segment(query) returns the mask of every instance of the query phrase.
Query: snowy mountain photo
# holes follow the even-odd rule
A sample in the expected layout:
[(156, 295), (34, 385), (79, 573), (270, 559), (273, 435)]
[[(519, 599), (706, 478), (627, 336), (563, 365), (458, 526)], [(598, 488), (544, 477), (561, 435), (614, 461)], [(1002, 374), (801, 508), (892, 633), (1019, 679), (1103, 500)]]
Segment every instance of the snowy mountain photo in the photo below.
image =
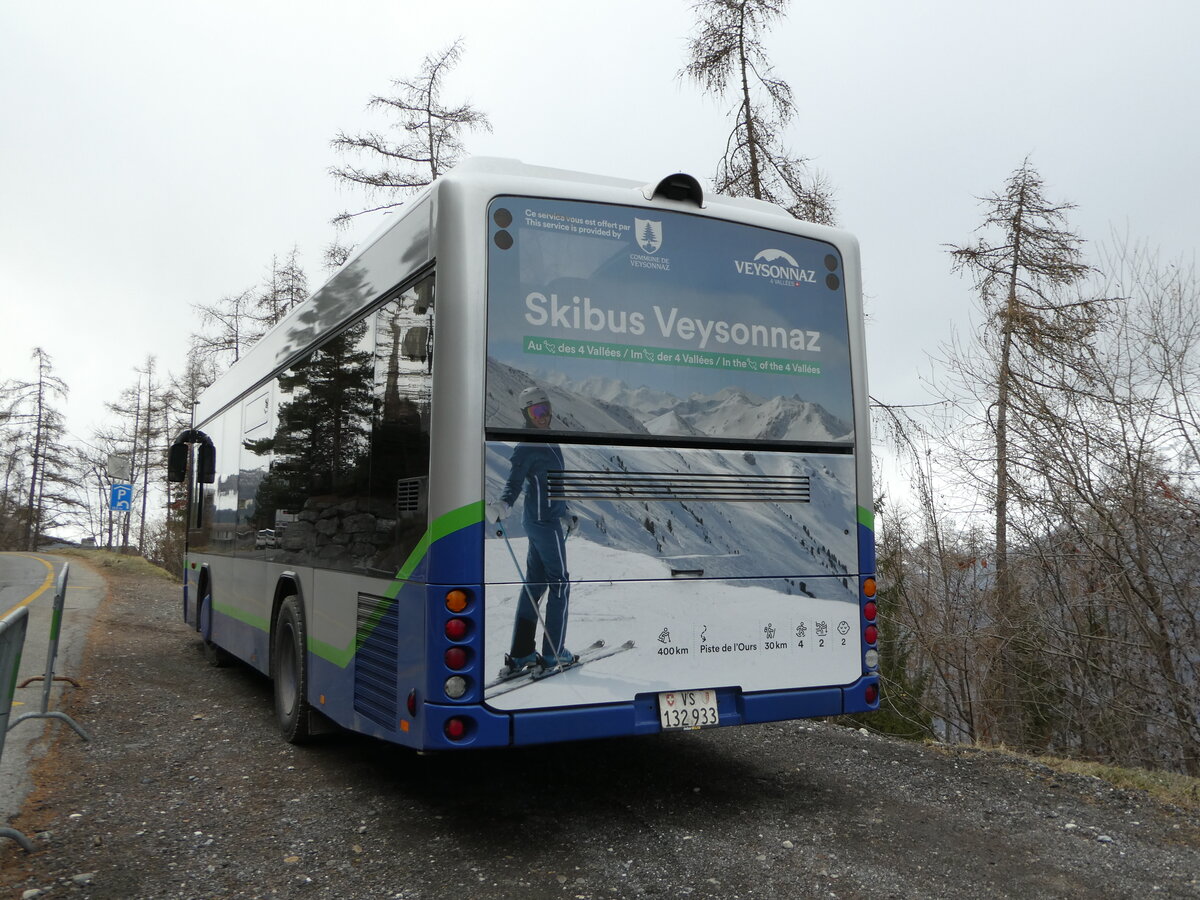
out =
[[(494, 427), (521, 427), (520, 411), (514, 408), (521, 389), (537, 382), (565, 401), (560, 412), (556, 410), (558, 430), (641, 434), (725, 437), (735, 436), (750, 441), (816, 442), (849, 442), (853, 428), (818, 405), (795, 396), (765, 399), (737, 387), (725, 388), (712, 395), (694, 394), (684, 399), (645, 386), (631, 387), (617, 379), (595, 377), (575, 382), (561, 373), (538, 371), (529, 374), (489, 358), (487, 423)], [(512, 398), (512, 406), (505, 410), (504, 397)], [(596, 427), (604, 422), (613, 427)], [(578, 408), (585, 405), (592, 408), (586, 411)]]
[[(852, 455), (802, 455), (761, 450), (570, 444), (571, 435), (586, 432), (605, 434), (712, 434), (697, 427), (696, 422), (720, 434), (720, 422), (759, 421), (766, 428), (786, 428), (789, 414), (828, 424), (818, 409), (780, 397), (766, 401), (733, 391), (706, 398), (694, 397), (663, 413), (659, 394), (647, 412), (577, 393), (575, 388), (600, 387), (604, 397), (627, 399), (637, 394), (626, 387), (609, 381), (576, 385), (565, 382), (546, 388), (554, 410), (553, 430), (559, 434), (566, 465), (561, 489), (572, 513), (581, 519), (576, 539), (660, 559), (666, 573), (685, 571), (723, 579), (764, 577), (781, 578), (779, 589), (800, 595), (813, 593), (810, 579), (828, 579), (825, 595), (854, 597), (858, 587), (847, 577), (857, 562), (856, 506)], [(513, 368), (493, 362), (489, 365), (488, 419), (496, 427), (519, 428), (521, 421), (516, 399), (532, 379)], [(488, 442), (486, 460), (486, 500), (498, 498), (508, 474), (512, 442)], [(580, 580), (614, 580), (613, 571), (597, 570), (571, 560), (571, 577)], [(508, 517), (510, 533), (522, 534), (519, 515)], [(507, 580), (513, 572), (487, 574)]]

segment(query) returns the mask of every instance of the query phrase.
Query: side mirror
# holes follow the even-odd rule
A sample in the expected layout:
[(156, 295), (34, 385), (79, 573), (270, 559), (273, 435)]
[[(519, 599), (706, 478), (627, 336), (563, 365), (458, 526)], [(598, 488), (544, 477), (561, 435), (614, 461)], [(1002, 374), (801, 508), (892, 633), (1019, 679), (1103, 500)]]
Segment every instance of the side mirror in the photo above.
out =
[(198, 482), (205, 484), (211, 484), (215, 481), (216, 469), (216, 457), (215, 448), (211, 441), (206, 438), (199, 446), (198, 459)]
[(215, 482), (216, 466), (216, 451), (211, 439), (201, 431), (189, 429), (181, 433), (170, 447), (168, 453), (168, 466), (167, 481), (174, 483), (185, 482), (189, 453), (189, 444), (194, 443), (198, 444), (196, 481), (200, 483), (209, 484)]
[(172, 483), (180, 483), (185, 482), (188, 459), (188, 445), (184, 443), (175, 443), (170, 446), (168, 455), (167, 480)]

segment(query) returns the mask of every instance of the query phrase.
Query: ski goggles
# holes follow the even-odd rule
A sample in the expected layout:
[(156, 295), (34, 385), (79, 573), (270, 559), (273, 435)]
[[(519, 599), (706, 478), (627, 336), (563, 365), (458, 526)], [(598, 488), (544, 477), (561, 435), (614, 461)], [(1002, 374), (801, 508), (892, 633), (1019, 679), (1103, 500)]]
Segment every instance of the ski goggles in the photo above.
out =
[(533, 418), (538, 418), (549, 417), (551, 414), (551, 405), (548, 403), (539, 403), (527, 408), (528, 414)]

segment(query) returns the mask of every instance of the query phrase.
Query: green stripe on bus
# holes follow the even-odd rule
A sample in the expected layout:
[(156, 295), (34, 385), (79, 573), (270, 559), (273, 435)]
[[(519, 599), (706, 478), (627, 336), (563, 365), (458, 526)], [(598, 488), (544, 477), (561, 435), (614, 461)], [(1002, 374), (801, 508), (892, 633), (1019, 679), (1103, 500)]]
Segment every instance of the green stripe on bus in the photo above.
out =
[(270, 632), (270, 622), (266, 619), (254, 615), (232, 605), (213, 602), (212, 609), (215, 611), (249, 625), (265, 632)]
[(874, 533), (875, 529), (874, 522), (874, 516), (873, 512), (861, 507), (857, 508), (858, 523)]
[[(424, 559), (431, 544), (461, 529), (480, 523), (484, 516), (484, 502), (478, 501), (447, 513), (433, 522), (399, 570), (384, 594), (384, 598), (373, 611), (361, 631), (356, 631), (355, 637), (347, 647), (340, 647), (318, 640), (310, 635), (307, 642), (309, 651), (341, 668), (348, 666), (362, 642), (367, 638), (390, 607), (410, 576)], [(229, 604), (213, 603), (213, 610), (269, 634), (271, 626), (270, 622)]]
[(372, 633), (380, 620), (394, 604), (395, 599), (406, 584), (407, 580), (425, 558), (431, 545), (449, 535), (483, 521), (484, 505), (481, 500), (445, 514), (433, 522), (399, 570), (392, 583), (384, 593), (384, 598), (376, 606), (348, 646), (338, 647), (309, 637), (308, 644), (309, 650), (321, 658), (343, 668), (347, 667), (360, 646)]
[(482, 501), (478, 501), (447, 513), (434, 521), (397, 573), (393, 582), (383, 596), (389, 599), (394, 599), (411, 574), (424, 558), (431, 544), (457, 531), (483, 521), (484, 505)]

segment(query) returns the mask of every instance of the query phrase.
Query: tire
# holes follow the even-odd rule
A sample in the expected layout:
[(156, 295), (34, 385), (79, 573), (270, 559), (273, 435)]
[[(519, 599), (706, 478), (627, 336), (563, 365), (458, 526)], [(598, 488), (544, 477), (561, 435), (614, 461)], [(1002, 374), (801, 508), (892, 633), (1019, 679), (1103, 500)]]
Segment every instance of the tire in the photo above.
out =
[(285, 598), (276, 616), (272, 639), (271, 670), (274, 687), (274, 702), (277, 722), (285, 740), (294, 744), (305, 743), (311, 736), (310, 715), (311, 709), (307, 699), (307, 677), (306, 630), (303, 611), (299, 598), (293, 595)]
[(208, 664), (213, 667), (222, 668), (230, 665), (236, 660), (231, 654), (211, 641), (212, 625), (211, 621), (212, 613), (212, 601), (210, 593), (206, 593), (199, 601), (197, 613), (197, 630), (201, 635), (203, 653)]

